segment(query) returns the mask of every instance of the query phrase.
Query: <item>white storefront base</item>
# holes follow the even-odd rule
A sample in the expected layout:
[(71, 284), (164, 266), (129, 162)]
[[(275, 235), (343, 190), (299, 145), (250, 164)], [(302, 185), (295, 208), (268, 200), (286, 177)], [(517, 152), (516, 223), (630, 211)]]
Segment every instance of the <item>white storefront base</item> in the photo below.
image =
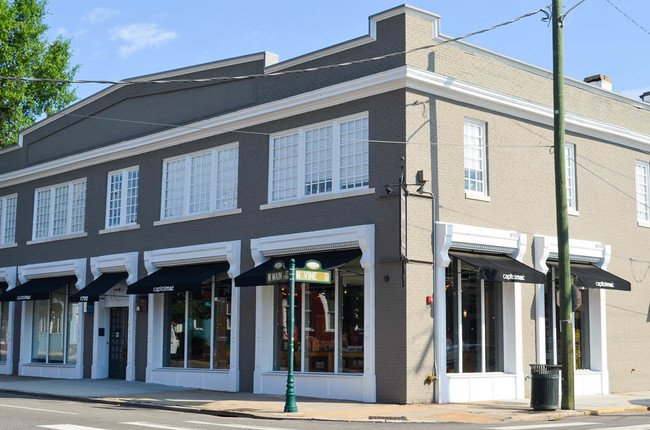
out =
[(436, 383), (436, 403), (524, 399), (523, 343), (521, 297), (521, 282), (503, 283), (503, 306), (504, 372), (492, 373), (463, 373), (455, 374), (446, 372), (447, 353), (446, 320), (446, 284), (445, 271), (451, 260), (448, 253), (450, 249), (472, 250), (505, 254), (518, 261), (522, 261), (527, 246), (527, 236), (518, 232), (439, 222), (436, 226), (436, 249), (435, 320), (442, 323), (436, 324), (434, 329), (435, 357), (439, 374)]
[(510, 400), (516, 397), (517, 389), (517, 374), (495, 373), (477, 373), (475, 374), (448, 374), (448, 402), (453, 403), (470, 402), (494, 400)]
[[(299, 373), (294, 373), (295, 377), (295, 391), (301, 396), (334, 399), (355, 400), (359, 400), (359, 393), (363, 393), (363, 375), (329, 374)], [(260, 379), (261, 385), (261, 392), (268, 394), (277, 394), (281, 395), (286, 394), (287, 372), (268, 372), (263, 374)]]
[[(295, 372), (294, 377), (295, 390), (298, 395), (322, 398), (343, 399), (370, 402), (376, 402), (375, 357), (375, 265), (374, 225), (363, 225), (327, 230), (315, 231), (268, 237), (251, 240), (251, 252), (256, 266), (269, 259), (269, 256), (295, 254), (343, 249), (358, 248), (362, 250), (361, 265), (364, 270), (364, 369), (362, 374), (310, 373)], [(274, 299), (273, 288), (268, 286), (258, 286), (256, 292), (256, 319), (254, 393), (275, 394), (283, 394), (286, 390), (286, 372), (273, 372), (273, 355)]]
[[(78, 344), (76, 364), (58, 364), (32, 363), (32, 342), (34, 301), (24, 301), (22, 310), (21, 321), (19, 376), (25, 376), (72, 379), (83, 379), (84, 323), (83, 313), (80, 309), (77, 327), (77, 334)], [(18, 267), (18, 277), (23, 284), (31, 279), (73, 275), (77, 277), (76, 287), (78, 291), (86, 286), (86, 258), (35, 264)]]
[(186, 387), (235, 392), (239, 390), (239, 344), (240, 298), (239, 290), (234, 286), (234, 278), (240, 273), (241, 241), (231, 241), (149, 251), (144, 253), (145, 267), (150, 274), (163, 267), (227, 261), (229, 265), (228, 276), (232, 281), (231, 292), (231, 305), (232, 311), (231, 326), (230, 365), (228, 370), (215, 369), (179, 368), (163, 367), (163, 342), (169, 342), (169, 331), (163, 330), (164, 324), (164, 294), (149, 294), (147, 363), (146, 372), (146, 382)]
[[(135, 302), (136, 296), (127, 297), (126, 292), (127, 286), (136, 281), (138, 272), (138, 252), (131, 253), (108, 255), (90, 258), (91, 271), (95, 279), (105, 273), (126, 272), (128, 275), (127, 279), (114, 286), (94, 303), (94, 311), (93, 320), (94, 324), (93, 337), (93, 350), (91, 372), (91, 379), (103, 379), (109, 377), (109, 344), (110, 322), (110, 308), (115, 307), (128, 307), (127, 352), (126, 381), (135, 381), (135, 346), (136, 324)], [(104, 336), (99, 336), (99, 328), (104, 328)]]

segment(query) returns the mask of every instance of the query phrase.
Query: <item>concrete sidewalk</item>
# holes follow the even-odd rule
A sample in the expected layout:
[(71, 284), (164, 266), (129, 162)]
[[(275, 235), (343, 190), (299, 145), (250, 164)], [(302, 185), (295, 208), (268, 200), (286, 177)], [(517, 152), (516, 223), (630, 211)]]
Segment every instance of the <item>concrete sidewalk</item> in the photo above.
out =
[(348, 421), (381, 421), (495, 423), (499, 422), (555, 420), (580, 415), (628, 412), (648, 413), (650, 405), (650, 391), (602, 396), (592, 396), (576, 397), (576, 411), (537, 412), (530, 409), (529, 400), (515, 401), (497, 401), (454, 404), (413, 404), (409, 405), (389, 404), (376, 404), (297, 397), (298, 413), (288, 414), (283, 412), (284, 396), (222, 392), (116, 380), (71, 380), (10, 376), (0, 376), (0, 392), (32, 395), (70, 400), (86, 401), (206, 413), (224, 416), (238, 416), (271, 419), (302, 419)]

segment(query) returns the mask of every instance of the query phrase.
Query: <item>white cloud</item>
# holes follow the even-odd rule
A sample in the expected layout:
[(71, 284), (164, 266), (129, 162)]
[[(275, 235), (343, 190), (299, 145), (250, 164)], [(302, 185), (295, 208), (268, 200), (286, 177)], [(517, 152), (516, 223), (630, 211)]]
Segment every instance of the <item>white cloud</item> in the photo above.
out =
[(149, 47), (157, 47), (161, 46), (177, 37), (177, 33), (160, 29), (156, 23), (136, 23), (120, 27), (113, 28), (111, 31), (111, 40), (117, 40), (123, 43), (118, 49), (119, 54), (124, 58), (129, 56), (136, 52)]
[(100, 7), (97, 7), (87, 15), (82, 18), (82, 21), (92, 24), (100, 23), (118, 14), (118, 11), (111, 9), (104, 8)]

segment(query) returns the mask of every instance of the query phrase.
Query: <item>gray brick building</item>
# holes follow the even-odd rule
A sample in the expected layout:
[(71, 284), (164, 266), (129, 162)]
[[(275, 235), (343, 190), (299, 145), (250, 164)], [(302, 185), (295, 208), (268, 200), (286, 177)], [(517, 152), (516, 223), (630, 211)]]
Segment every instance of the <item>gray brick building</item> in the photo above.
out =
[[(173, 83), (114, 85), (23, 131), (18, 145), (0, 150), (0, 373), (63, 378), (117, 378), (229, 391), (284, 393), (289, 336), (296, 338), (296, 392), (300, 395), (365, 401), (438, 402), (523, 398), (529, 390), (528, 363), (554, 363), (557, 359), (555, 264), (557, 258), (553, 182), (551, 73), (440, 34), (440, 17), (407, 5), (370, 16), (370, 34), (284, 62), (267, 52), (140, 77), (134, 81), (169, 80)], [(575, 313), (576, 395), (644, 389), (650, 379), (650, 371), (642, 366), (647, 355), (650, 221), (650, 104), (615, 94), (602, 78), (587, 83), (566, 78), (571, 270), (579, 303)], [(297, 327), (292, 335), (287, 329), (288, 291), (285, 285), (265, 286), (264, 274), (274, 260), (297, 258), (300, 264), (313, 257), (333, 272), (333, 285), (299, 284), (296, 296)]]

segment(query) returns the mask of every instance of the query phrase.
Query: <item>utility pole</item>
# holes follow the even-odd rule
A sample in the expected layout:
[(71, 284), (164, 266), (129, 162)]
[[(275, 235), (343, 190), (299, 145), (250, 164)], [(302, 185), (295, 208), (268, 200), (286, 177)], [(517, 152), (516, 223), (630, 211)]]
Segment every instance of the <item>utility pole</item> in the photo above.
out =
[(565, 410), (575, 410), (574, 397), (574, 363), (573, 344), (574, 330), (571, 318), (572, 302), (570, 279), (569, 241), (568, 224), (566, 182), (565, 136), (564, 85), (563, 56), (563, 27), (562, 0), (552, 0), (553, 52), (554, 146), (556, 201), (556, 209), (559, 267), (560, 324), (562, 379), (561, 384), (562, 390), (561, 408)]

